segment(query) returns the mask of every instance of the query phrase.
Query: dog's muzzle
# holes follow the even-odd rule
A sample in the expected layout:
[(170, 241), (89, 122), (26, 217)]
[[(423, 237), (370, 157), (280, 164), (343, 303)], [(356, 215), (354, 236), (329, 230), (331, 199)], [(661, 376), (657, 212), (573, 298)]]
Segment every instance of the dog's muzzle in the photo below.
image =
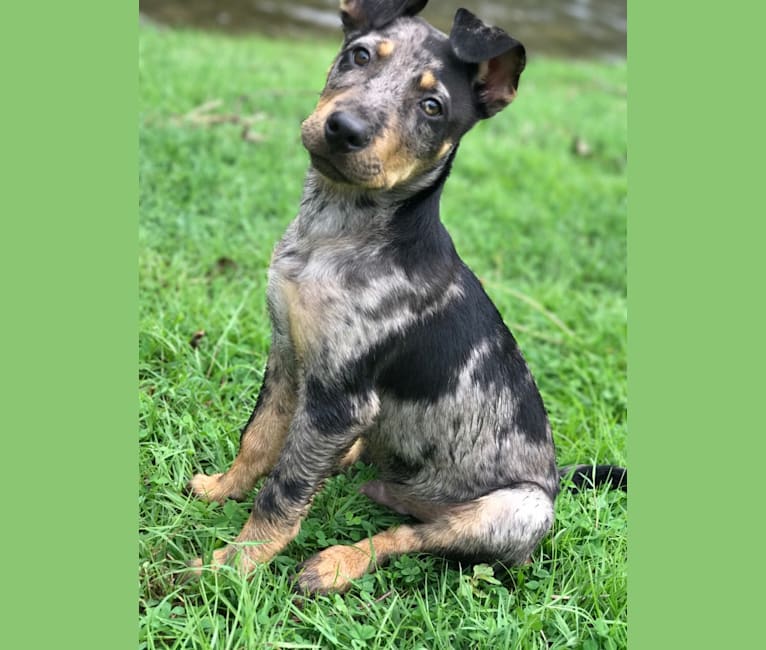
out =
[(372, 130), (367, 122), (347, 111), (336, 111), (327, 118), (324, 127), (324, 136), (330, 152), (334, 154), (355, 152), (365, 148), (370, 142), (372, 138)]

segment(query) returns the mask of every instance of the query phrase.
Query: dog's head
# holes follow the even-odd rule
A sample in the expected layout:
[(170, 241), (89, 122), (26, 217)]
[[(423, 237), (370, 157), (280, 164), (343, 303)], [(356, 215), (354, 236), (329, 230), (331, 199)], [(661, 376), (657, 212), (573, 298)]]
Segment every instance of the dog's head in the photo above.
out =
[(436, 174), (462, 137), (478, 120), (492, 116), (510, 103), (516, 95), (520, 75), (525, 65), (525, 48), (499, 28), (486, 25), (465, 9), (458, 9), (449, 37), (415, 15), (427, 4), (427, 0), (342, 0), (341, 11), (345, 37), (342, 49), (328, 72), (327, 82), (316, 109), (302, 124), (302, 140), (310, 154), (313, 167), (332, 182), (370, 189), (387, 189), (417, 185), (419, 180)]

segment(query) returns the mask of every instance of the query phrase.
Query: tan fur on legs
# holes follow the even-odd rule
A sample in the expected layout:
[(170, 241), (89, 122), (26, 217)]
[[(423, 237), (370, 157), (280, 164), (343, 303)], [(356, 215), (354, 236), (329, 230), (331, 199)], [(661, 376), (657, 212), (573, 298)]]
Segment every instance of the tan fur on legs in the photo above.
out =
[(227, 472), (212, 475), (198, 474), (193, 477), (188, 485), (195, 495), (204, 500), (222, 502), (229, 498), (238, 500), (244, 498), (248, 491), (252, 489), (256, 481), (271, 469), (279, 456), (290, 421), (291, 415), (281, 415), (271, 412), (263, 413), (259, 412), (244, 433), (238, 455)]
[[(195, 495), (205, 500), (222, 502), (229, 498), (238, 500), (242, 499), (260, 477), (268, 473), (276, 461), (282, 448), (289, 421), (285, 421), (278, 429), (264, 435), (263, 428), (256, 428), (256, 418), (245, 433), (240, 451), (228, 472), (209, 475), (197, 474), (190, 481), (190, 488)], [(358, 439), (338, 464), (340, 469), (346, 469), (360, 458), (364, 447), (362, 439)]]
[[(434, 553), (492, 557), (512, 564), (525, 563), (543, 535), (548, 531), (553, 520), (553, 503), (539, 486), (523, 485), (519, 487), (500, 489), (469, 502), (440, 506), (434, 510), (436, 514), (431, 521), (413, 526), (405, 525), (384, 532), (350, 546), (333, 546), (319, 553), (304, 563), (298, 582), (299, 588), (311, 592), (345, 591), (351, 586), (351, 582), (384, 563), (392, 556), (404, 553), (425, 551)], [(372, 482), (374, 489), (383, 489), (384, 498), (403, 506), (388, 483)], [(416, 509), (425, 517), (425, 504), (410, 499), (406, 504), (407, 509)]]
[(252, 573), (256, 565), (268, 562), (291, 542), (298, 533), (300, 528), (300, 518), (292, 524), (285, 522), (272, 523), (262, 519), (256, 519), (251, 515), (235, 541), (222, 548), (215, 551), (209, 565), (204, 564), (202, 558), (195, 559), (189, 565), (193, 575), (199, 575), (203, 569), (208, 568), (214, 571), (227, 564), (233, 564), (243, 576)]
[(214, 501), (222, 501), (227, 498), (220, 482), (224, 474), (222, 473), (217, 473), (210, 475), (200, 473), (194, 475), (189, 482), (189, 488), (194, 495), (203, 500), (211, 502)]
[(339, 545), (328, 548), (311, 558), (302, 565), (302, 570), (298, 578), (298, 586), (301, 590), (314, 593), (344, 592), (352, 585), (351, 581), (358, 579), (372, 569), (383, 564), (393, 555), (423, 550), (422, 540), (416, 532), (416, 527), (404, 525), (381, 533), (350, 546)]
[[(222, 502), (229, 498), (239, 500), (245, 497), (258, 479), (269, 472), (279, 457), (295, 408), (295, 396), (294, 391), (286, 380), (280, 382), (268, 380), (266, 397), (257, 408), (253, 418), (241, 436), (240, 448), (237, 456), (227, 472), (210, 475), (197, 474), (189, 481), (189, 487), (194, 495), (204, 500)], [(270, 359), (269, 366), (273, 367), (274, 362)]]

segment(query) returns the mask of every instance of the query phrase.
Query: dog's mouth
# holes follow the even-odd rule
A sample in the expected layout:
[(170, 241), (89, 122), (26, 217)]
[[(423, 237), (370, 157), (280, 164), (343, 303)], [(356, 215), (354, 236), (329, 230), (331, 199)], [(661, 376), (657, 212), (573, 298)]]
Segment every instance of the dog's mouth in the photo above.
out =
[(341, 183), (351, 184), (352, 182), (347, 176), (343, 174), (331, 160), (327, 158), (314, 153), (310, 152), (311, 165), (324, 176), (333, 181)]

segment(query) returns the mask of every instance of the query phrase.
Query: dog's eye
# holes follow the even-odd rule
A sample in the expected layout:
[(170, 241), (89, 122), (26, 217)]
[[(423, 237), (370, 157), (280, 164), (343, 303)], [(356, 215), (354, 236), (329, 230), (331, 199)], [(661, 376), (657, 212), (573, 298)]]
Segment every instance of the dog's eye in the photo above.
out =
[(352, 52), (352, 59), (355, 65), (362, 67), (367, 65), (370, 61), (371, 57), (369, 51), (361, 47), (356, 47)]
[(440, 115), (444, 112), (441, 103), (436, 99), (432, 98), (428, 98), (421, 101), (420, 105), (422, 109), (428, 116), (433, 117)]

